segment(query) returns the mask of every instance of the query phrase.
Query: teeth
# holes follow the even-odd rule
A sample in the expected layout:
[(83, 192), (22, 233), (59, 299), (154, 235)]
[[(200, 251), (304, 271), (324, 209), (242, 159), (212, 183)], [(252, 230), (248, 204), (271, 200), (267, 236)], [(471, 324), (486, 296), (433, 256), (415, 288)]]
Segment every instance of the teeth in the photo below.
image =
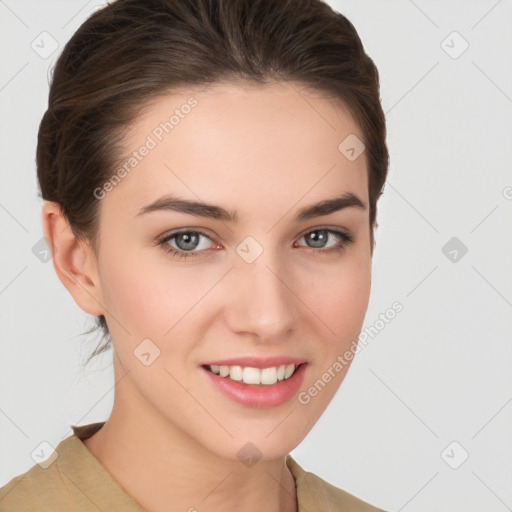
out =
[(243, 368), (240, 366), (235, 366), (227, 367), (227, 366), (224, 368), (228, 368), (229, 372), (229, 378), (236, 381), (242, 381), (243, 377)]
[(287, 365), (282, 365), (278, 367), (271, 367), (262, 369), (250, 367), (213, 365), (209, 366), (212, 372), (222, 377), (226, 377), (236, 381), (242, 381), (247, 384), (255, 384), (272, 385), (279, 381), (288, 379), (294, 372), (298, 365), (291, 364)]
[(286, 379), (290, 377), (293, 373), (295, 370), (295, 365), (293, 364), (289, 365), (287, 365), (285, 369), (284, 379)]
[(271, 385), (276, 383), (278, 379), (277, 378), (277, 369), (276, 367), (272, 367), (270, 368), (266, 368), (261, 370), (261, 380), (260, 378), (261, 383), (268, 385)]

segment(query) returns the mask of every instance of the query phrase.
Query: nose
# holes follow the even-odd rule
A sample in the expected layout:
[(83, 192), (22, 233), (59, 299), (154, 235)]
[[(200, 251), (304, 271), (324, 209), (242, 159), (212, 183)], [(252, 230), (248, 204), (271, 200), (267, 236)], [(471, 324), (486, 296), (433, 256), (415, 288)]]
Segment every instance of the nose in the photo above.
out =
[(249, 263), (239, 256), (235, 257), (234, 268), (229, 277), (227, 308), (225, 312), (227, 322), (232, 331), (238, 334), (249, 334), (263, 342), (276, 342), (284, 339), (287, 334), (296, 327), (299, 320), (299, 307), (301, 303), (295, 291), (298, 282), (293, 286), (292, 268), (277, 254), (275, 249), (266, 248), (256, 260)]

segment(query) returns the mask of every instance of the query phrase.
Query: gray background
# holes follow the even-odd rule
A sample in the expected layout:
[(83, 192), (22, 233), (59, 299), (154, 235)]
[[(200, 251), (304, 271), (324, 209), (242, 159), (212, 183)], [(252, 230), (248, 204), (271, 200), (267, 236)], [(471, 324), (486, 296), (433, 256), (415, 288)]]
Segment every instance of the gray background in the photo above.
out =
[[(504, 511), (512, 508), (512, 341), (512, 245), (510, 233), (512, 214), (512, 58), (512, 1), (332, 0), (328, 3), (351, 19), (380, 72), (391, 159), (389, 180), (379, 206), (371, 299), (364, 327), (372, 326), (395, 300), (405, 309), (375, 335), (358, 354), (336, 397), (305, 440), (291, 453), (304, 468), (367, 501), (391, 511)], [(30, 455), (44, 440), (54, 446), (71, 433), (69, 426), (106, 420), (111, 410), (113, 393), (110, 352), (83, 369), (82, 364), (96, 344), (97, 337), (79, 335), (93, 325), (92, 318), (80, 310), (56, 276), (51, 261), (42, 262), (33, 251), (41, 239), (41, 202), (37, 196), (35, 154), (37, 126), (46, 106), (49, 69), (72, 32), (102, 3), (82, 0), (50, 1), (0, 0), (0, 42), (2, 51), (0, 74), (1, 155), (0, 178), (0, 314), (1, 336), (0, 381), (0, 486), (35, 464)], [(52, 40), (40, 32), (47, 31), (60, 46), (52, 55), (39, 55), (51, 49)]]

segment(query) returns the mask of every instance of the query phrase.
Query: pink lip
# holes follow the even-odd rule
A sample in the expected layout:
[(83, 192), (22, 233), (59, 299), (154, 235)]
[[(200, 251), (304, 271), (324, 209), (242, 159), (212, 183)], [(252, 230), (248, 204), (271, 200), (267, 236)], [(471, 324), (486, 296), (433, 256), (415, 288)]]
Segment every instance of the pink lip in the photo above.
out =
[[(240, 381), (234, 381), (228, 378), (222, 377), (202, 367), (201, 370), (218, 390), (233, 401), (248, 407), (268, 408), (280, 405), (291, 399), (298, 391), (303, 382), (305, 370), (308, 364), (306, 363), (300, 365), (291, 377), (283, 381), (279, 381), (272, 385), (250, 385)], [(245, 358), (237, 361), (247, 361)], [(270, 366), (278, 365), (273, 362)]]
[(305, 359), (285, 356), (277, 356), (260, 358), (247, 356), (249, 357), (244, 357), (213, 361), (202, 363), (202, 366), (210, 365), (227, 366), (237, 366), (258, 368), (260, 369), (284, 365), (294, 364), (298, 365), (307, 362)]

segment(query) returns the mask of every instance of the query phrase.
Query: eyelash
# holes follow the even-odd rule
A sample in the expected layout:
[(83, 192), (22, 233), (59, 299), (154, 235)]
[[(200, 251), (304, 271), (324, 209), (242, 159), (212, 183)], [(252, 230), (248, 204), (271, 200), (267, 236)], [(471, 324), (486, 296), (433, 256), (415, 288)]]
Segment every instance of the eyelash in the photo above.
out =
[[(197, 234), (205, 237), (212, 241), (210, 237), (202, 231), (197, 229), (184, 229), (182, 230), (171, 233), (157, 239), (157, 245), (162, 246), (163, 250), (181, 259), (185, 259), (190, 256), (194, 257), (203, 256), (202, 251), (188, 251), (178, 250), (166, 243), (181, 234)], [(350, 234), (343, 231), (327, 228), (315, 228), (304, 233), (299, 237), (302, 238), (311, 233), (321, 231), (336, 236), (340, 239), (339, 245), (334, 246), (327, 249), (317, 249), (310, 247), (314, 252), (319, 252), (323, 254), (341, 252), (351, 243), (356, 239)]]

